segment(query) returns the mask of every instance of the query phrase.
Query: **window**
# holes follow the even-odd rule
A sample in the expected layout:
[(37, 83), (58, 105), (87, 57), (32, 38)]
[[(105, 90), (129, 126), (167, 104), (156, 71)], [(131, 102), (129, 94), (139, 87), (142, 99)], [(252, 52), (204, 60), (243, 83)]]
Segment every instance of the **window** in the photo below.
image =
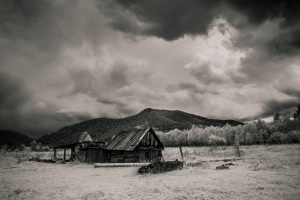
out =
[(151, 152), (147, 151), (145, 153), (145, 158), (146, 160), (150, 160), (150, 153)]

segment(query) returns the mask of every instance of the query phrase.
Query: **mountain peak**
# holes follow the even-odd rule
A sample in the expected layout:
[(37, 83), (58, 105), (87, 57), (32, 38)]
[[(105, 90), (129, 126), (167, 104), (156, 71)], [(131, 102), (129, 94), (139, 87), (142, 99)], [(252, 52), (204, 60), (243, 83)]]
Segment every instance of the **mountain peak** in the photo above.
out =
[(149, 113), (153, 111), (155, 111), (155, 109), (151, 108), (146, 108), (139, 113)]
[(140, 112), (149, 112), (155, 109), (149, 108), (146, 108)]

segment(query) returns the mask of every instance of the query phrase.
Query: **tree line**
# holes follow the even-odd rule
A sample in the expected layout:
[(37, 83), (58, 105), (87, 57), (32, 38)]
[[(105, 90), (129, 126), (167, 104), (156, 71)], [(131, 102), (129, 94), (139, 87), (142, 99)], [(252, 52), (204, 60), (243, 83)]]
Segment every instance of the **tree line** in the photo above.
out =
[(243, 145), (266, 144), (275, 144), (296, 143), (300, 143), (300, 121), (299, 117), (292, 119), (286, 116), (287, 117), (281, 117), (269, 123), (262, 120), (247, 123), (243, 125), (233, 126), (227, 124), (222, 127), (212, 127), (214, 126), (206, 127), (194, 126), (189, 130), (181, 130), (175, 129), (168, 132), (162, 132), (158, 131), (157, 133), (159, 137), (165, 146), (204, 146), (227, 145)]

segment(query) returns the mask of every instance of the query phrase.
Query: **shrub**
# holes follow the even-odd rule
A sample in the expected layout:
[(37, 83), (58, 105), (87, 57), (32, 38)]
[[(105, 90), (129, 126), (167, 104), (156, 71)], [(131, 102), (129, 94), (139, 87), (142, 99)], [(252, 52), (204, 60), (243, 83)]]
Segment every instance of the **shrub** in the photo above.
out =
[(252, 171), (258, 171), (259, 169), (259, 163), (257, 161), (253, 161), (250, 163), (250, 167)]
[(279, 132), (273, 132), (275, 133), (271, 134), (270, 138), (268, 139), (268, 143), (271, 144), (279, 144), (286, 143), (288, 142), (288, 138), (287, 135)]
[(30, 145), (31, 146), (31, 150), (34, 151), (40, 151), (41, 149), (41, 143), (38, 144), (36, 141), (37, 140), (33, 140)]
[(241, 157), (243, 153), (240, 149), (240, 145), (239, 142), (236, 142), (234, 145), (235, 155), (239, 157)]
[(48, 151), (50, 150), (49, 146), (44, 146), (40, 149), (43, 151), (49, 152)]
[(300, 130), (296, 131), (292, 131), (288, 132), (287, 137), (288, 137), (288, 141), (291, 143), (300, 143)]
[(21, 144), (18, 148), (19, 151), (24, 151), (26, 147), (25, 144)]
[(8, 150), (8, 146), (9, 145), (5, 144), (1, 146), (1, 150), (5, 152)]

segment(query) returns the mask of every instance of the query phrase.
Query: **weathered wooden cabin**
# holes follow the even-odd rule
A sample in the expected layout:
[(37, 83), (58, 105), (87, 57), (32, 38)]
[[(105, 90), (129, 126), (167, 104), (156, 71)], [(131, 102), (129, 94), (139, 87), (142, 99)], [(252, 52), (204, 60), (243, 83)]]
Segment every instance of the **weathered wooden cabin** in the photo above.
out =
[(134, 129), (123, 131), (113, 136), (110, 142), (105, 147), (108, 155), (107, 160), (109, 162), (147, 162), (157, 160), (162, 160), (162, 151), (164, 148), (164, 146), (152, 128), (142, 129), (134, 128)]
[(146, 162), (158, 160), (162, 160), (162, 151), (164, 148), (164, 146), (152, 128), (134, 128), (129, 130), (120, 132), (116, 134), (106, 143), (102, 142), (93, 142), (91, 138), (86, 136), (88, 139), (84, 140), (82, 139), (78, 142), (74, 142), (70, 144), (65, 144), (54, 148), (54, 157), (56, 157), (56, 149), (61, 148), (65, 149), (64, 152), (64, 160), (66, 160), (65, 155), (66, 149), (69, 148), (71, 149), (71, 159), (76, 158), (82, 162), (103, 163), (112, 162), (110, 163), (124, 162), (128, 163), (139, 162)]

